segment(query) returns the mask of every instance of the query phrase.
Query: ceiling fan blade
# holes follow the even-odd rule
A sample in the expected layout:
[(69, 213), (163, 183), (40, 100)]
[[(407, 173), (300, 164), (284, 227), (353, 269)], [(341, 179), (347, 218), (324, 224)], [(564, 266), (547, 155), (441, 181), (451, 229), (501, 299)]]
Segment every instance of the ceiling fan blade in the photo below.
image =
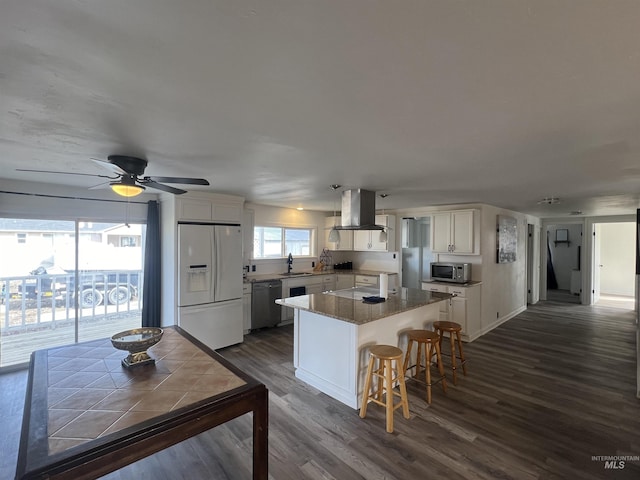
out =
[(164, 191), (169, 193), (178, 194), (182, 194), (187, 193), (187, 191), (169, 186), (161, 183), (158, 183), (150, 179), (145, 178), (144, 181), (140, 181), (139, 183), (145, 186)]
[(89, 187), (87, 188), (91, 190), (96, 189), (106, 189), (112, 182), (108, 181), (110, 182), (103, 182), (99, 184)]
[(112, 177), (107, 175), (93, 174), (89, 174), (74, 172), (52, 171), (46, 170), (24, 169), (16, 169), (16, 171), (32, 172), (39, 173), (63, 174), (68, 175), (77, 175), (84, 176), (99, 177), (114, 180), (120, 177)]
[(143, 177), (146, 179), (156, 182), (174, 183), (181, 184), (204, 185), (211, 185), (206, 179), (195, 178), (175, 177), (162, 177), (154, 176), (152, 177)]
[(94, 158), (90, 159), (103, 168), (104, 168), (118, 175), (123, 175), (127, 173), (121, 168), (119, 166), (107, 161), (102, 160)]

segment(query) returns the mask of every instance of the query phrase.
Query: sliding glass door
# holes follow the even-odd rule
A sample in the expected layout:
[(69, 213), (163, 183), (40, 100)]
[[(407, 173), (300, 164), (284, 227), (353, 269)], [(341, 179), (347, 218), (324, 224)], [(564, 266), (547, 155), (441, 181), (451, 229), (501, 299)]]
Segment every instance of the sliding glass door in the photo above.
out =
[(2, 294), (0, 302), (0, 368), (27, 362), (33, 350), (108, 337), (118, 332), (141, 326), (141, 307), (144, 225), (89, 222), (0, 218), (0, 287)]

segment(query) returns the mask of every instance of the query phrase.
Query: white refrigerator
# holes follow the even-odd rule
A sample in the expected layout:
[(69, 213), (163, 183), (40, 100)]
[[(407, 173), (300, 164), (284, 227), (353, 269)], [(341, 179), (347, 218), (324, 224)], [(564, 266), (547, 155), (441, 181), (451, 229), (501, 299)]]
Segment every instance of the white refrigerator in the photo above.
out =
[(242, 237), (240, 225), (185, 224), (178, 224), (178, 285), (178, 325), (213, 350), (243, 342), (242, 267)]

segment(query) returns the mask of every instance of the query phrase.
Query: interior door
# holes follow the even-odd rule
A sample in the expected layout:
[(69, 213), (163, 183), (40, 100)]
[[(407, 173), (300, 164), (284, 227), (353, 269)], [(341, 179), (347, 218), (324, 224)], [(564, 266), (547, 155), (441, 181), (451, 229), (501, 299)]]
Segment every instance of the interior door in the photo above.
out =
[(594, 224), (593, 229), (593, 293), (592, 303), (598, 303), (600, 296), (600, 281), (602, 264), (601, 263), (601, 224)]

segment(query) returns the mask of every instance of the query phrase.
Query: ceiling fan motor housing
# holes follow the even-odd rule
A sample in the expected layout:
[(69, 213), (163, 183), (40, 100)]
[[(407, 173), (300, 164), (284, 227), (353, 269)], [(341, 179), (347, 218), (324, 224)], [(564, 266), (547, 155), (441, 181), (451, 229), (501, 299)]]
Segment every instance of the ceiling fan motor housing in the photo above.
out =
[(117, 166), (128, 174), (138, 176), (143, 175), (148, 162), (147, 160), (135, 157), (116, 155), (108, 155), (108, 161), (113, 164)]

